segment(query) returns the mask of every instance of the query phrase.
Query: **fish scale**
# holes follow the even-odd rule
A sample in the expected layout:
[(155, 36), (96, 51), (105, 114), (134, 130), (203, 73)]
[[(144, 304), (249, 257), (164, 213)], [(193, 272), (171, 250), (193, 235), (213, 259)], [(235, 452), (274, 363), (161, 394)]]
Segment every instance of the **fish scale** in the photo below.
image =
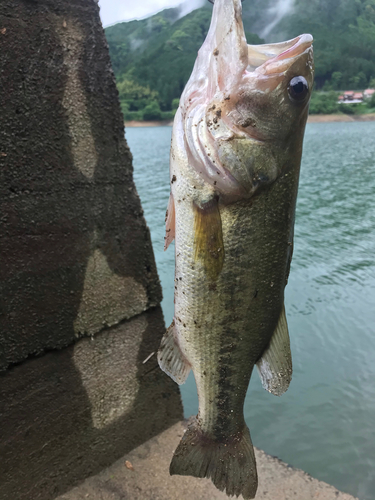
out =
[(175, 313), (173, 323), (164, 336), (158, 354), (159, 366), (178, 383), (184, 383), (191, 369), (195, 375), (200, 409), (182, 439), (172, 459), (169, 473), (211, 478), (216, 487), (230, 495), (241, 495), (247, 500), (255, 497), (257, 486), (257, 473), (250, 433), (244, 421), (243, 406), (253, 368), (257, 366), (264, 389), (279, 396), (288, 389), (292, 373), (290, 343), (284, 305), (284, 289), (287, 283), (293, 248), (293, 232), (303, 138), (313, 80), (312, 36), (303, 35), (287, 42), (262, 46), (247, 46), (241, 18), (240, 0), (215, 0), (211, 28), (200, 51), (191, 77), (182, 95), (173, 128), (170, 165), (171, 193), (166, 222), (166, 248), (175, 238)]
[[(289, 212), (291, 208), (284, 194), (282, 181), (273, 186), (268, 195), (268, 207), (273, 206), (271, 198), (279, 195), (284, 203), (284, 210), (280, 206), (276, 218), (271, 207), (271, 216), (267, 215), (262, 198), (224, 207), (220, 210), (223, 231), (225, 262), (214, 291), (206, 280), (203, 265), (199, 262), (195, 262), (193, 253), (194, 221), (191, 208), (192, 200), (184, 193), (185, 201), (177, 204), (176, 219), (185, 221), (176, 233), (181, 237), (176, 239), (176, 291), (175, 318), (178, 326), (180, 347), (195, 372), (200, 407), (199, 416), (203, 430), (215, 434), (217, 410), (216, 403), (220, 396), (220, 369), (224, 365), (219, 360), (221, 351), (227, 346), (232, 346), (229, 351), (232, 355), (225, 365), (231, 369), (234, 388), (238, 389), (237, 394), (227, 393), (226, 405), (234, 412), (228, 416), (227, 431), (233, 420), (237, 432), (243, 425), (241, 419), (244, 400), (253, 366), (262, 354), (270, 339), (275, 328), (282, 308), (286, 278), (289, 247), (284, 225), (285, 211)], [(274, 234), (271, 233), (267, 225), (274, 225)], [(176, 191), (178, 197), (180, 186), (177, 180)], [(256, 233), (260, 235), (257, 240), (253, 237)], [(184, 183), (180, 184), (183, 193)], [(243, 332), (242, 337), (236, 332)], [(257, 217), (260, 211), (262, 218)], [(234, 239), (233, 234), (240, 236)]]

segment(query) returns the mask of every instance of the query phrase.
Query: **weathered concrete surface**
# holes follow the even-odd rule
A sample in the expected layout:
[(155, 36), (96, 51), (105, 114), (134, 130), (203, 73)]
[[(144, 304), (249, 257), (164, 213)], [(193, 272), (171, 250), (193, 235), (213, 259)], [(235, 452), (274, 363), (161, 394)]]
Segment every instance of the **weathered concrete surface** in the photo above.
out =
[(146, 364), (142, 363), (151, 353), (157, 350), (164, 325), (162, 313), (158, 307), (97, 335), (93, 339), (85, 338), (63, 350), (49, 353), (37, 359), (32, 359), (12, 368), (0, 376), (0, 500), (50, 500), (89, 476), (98, 472), (152, 436), (163, 430), (181, 418), (182, 410), (178, 388), (158, 367), (155, 354)]
[[(210, 480), (193, 478), (181, 476), (169, 476), (169, 464), (174, 451), (184, 431), (185, 423), (178, 424), (129, 453), (108, 469), (97, 475), (86, 480), (83, 484), (55, 500), (189, 500), (225, 500), (229, 498), (215, 488)], [(257, 449), (256, 456), (259, 479), (259, 485), (256, 500), (356, 500), (352, 496), (338, 491), (332, 486), (314, 479), (303, 471), (290, 467), (276, 458), (272, 457)], [(126, 465), (127, 460), (133, 466), (134, 470), (129, 469)]]
[(96, 0), (0, 0), (0, 415), (0, 500), (51, 500), (182, 418), (182, 406), (177, 386), (158, 369), (155, 355), (144, 365), (144, 360), (157, 349), (165, 329), (160, 305), (161, 293), (150, 238), (132, 176), (132, 159), (124, 137), (123, 119)]
[(132, 178), (131, 155), (124, 139), (123, 121), (103, 30), (100, 22), (98, 6), (96, 0), (1, 0), (0, 9), (0, 260), (0, 371), (33, 355), (68, 345), (84, 335), (93, 335), (106, 326), (115, 324), (158, 304), (161, 296), (149, 234)]

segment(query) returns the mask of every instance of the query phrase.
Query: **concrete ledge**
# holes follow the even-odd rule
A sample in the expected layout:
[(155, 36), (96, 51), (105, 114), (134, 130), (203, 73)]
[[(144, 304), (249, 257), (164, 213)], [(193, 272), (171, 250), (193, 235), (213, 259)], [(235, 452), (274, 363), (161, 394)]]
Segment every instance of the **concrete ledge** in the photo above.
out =
[(122, 456), (179, 420), (182, 415), (182, 406), (177, 385), (159, 369), (155, 354), (145, 363), (151, 353), (157, 351), (164, 328), (162, 312), (159, 306), (113, 328), (104, 330), (92, 339), (84, 338), (68, 348), (58, 351), (51, 352), (39, 358), (31, 359), (0, 374), (0, 500), (51, 500), (112, 464)]
[[(121, 500), (125, 499), (138, 500), (227, 500), (227, 496), (217, 490), (209, 480), (178, 476), (170, 477), (168, 471), (171, 457), (184, 431), (184, 423), (179, 423), (142, 445), (99, 474), (88, 479), (78, 487), (61, 496), (56, 500)], [(259, 480), (257, 500), (288, 500), (292, 499), (301, 500), (356, 500), (351, 495), (339, 492), (336, 488), (317, 480), (300, 470), (291, 467), (277, 459), (270, 456), (260, 450), (256, 450)]]

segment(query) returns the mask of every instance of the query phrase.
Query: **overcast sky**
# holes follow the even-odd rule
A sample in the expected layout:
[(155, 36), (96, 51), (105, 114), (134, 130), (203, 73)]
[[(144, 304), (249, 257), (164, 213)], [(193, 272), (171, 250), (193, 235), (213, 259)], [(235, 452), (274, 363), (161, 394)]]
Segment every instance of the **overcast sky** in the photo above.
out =
[[(99, 0), (99, 4), (101, 9), (101, 18), (104, 27), (114, 23), (121, 21), (144, 17), (157, 12), (165, 8), (173, 7), (183, 2), (181, 0)], [(192, 4), (196, 3), (200, 3), (200, 1), (196, 2), (194, 0), (190, 0)]]

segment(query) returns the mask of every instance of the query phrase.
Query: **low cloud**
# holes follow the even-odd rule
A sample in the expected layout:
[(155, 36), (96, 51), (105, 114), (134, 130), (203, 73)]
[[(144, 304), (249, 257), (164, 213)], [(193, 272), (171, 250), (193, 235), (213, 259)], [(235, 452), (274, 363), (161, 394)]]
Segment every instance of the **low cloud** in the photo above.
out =
[(264, 22), (267, 26), (258, 34), (262, 38), (266, 38), (276, 25), (288, 14), (293, 10), (294, 4), (294, 0), (277, 0), (276, 4), (272, 7), (266, 10), (265, 15)]
[(182, 17), (197, 9), (202, 7), (203, 6), (207, 3), (207, 0), (187, 0), (181, 4), (180, 5), (180, 17)]
[(166, 8), (179, 7), (179, 16), (182, 17), (194, 10), (203, 6), (207, 0), (143, 0), (139, 2), (130, 2), (122, 0), (99, 0), (100, 13), (103, 25), (106, 26), (123, 21), (128, 21), (134, 19), (141, 19), (152, 15)]

